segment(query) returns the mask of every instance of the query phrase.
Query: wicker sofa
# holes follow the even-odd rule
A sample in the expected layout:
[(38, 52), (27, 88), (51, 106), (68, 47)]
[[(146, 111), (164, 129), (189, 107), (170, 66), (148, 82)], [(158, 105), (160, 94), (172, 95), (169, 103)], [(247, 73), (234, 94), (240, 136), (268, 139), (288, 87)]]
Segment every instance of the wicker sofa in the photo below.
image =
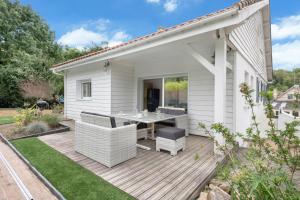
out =
[(128, 160), (132, 158), (136, 157), (137, 151), (136, 143), (137, 139), (137, 129), (135, 124), (117, 127), (114, 118), (108, 116), (91, 113), (81, 113), (81, 120), (75, 122), (75, 150), (80, 153), (108, 167), (112, 167), (118, 164)]

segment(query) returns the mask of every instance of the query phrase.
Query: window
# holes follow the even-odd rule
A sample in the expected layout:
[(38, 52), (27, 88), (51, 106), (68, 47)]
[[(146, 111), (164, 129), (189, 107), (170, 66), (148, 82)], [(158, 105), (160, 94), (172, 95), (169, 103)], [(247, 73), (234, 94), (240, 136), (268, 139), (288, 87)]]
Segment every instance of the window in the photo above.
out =
[(82, 98), (91, 97), (91, 82), (89, 81), (87, 82), (82, 82), (81, 84)]
[(254, 78), (255, 77), (251, 76), (250, 83), (250, 88), (253, 89), (254, 89)]
[(292, 94), (288, 94), (288, 99), (291, 100), (292, 100), (294, 95)]
[(174, 107), (183, 108), (187, 109), (187, 105), (188, 87), (188, 77), (186, 76), (182, 76), (180, 77), (176, 77), (164, 78), (164, 106), (167, 107)]
[(249, 87), (249, 74), (246, 70), (245, 72), (244, 77), (244, 81)]
[(259, 101), (259, 99), (260, 93), (259, 95), (260, 91), (260, 86), (259, 85), (260, 83), (258, 78), (256, 78), (256, 103), (260, 102)]
[[(260, 92), (263, 92), (264, 90), (264, 86), (262, 81), (260, 81)], [(263, 97), (260, 93), (260, 101), (263, 101)]]
[(77, 95), (78, 99), (81, 99), (86, 100), (91, 98), (92, 96), (92, 89), (91, 80), (79, 80), (81, 81), (77, 81)]

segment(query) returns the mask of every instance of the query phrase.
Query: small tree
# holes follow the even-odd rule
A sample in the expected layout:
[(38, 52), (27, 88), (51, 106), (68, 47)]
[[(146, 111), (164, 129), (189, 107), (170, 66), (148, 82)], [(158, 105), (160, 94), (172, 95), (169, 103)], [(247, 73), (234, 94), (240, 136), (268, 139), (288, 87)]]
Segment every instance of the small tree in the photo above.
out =
[[(265, 109), (265, 113), (268, 119), (268, 123), (269, 127), (266, 138), (263, 138), (259, 129), (254, 110), (255, 105), (251, 94), (254, 90), (250, 90), (247, 84), (241, 84), (240, 90), (244, 97), (247, 105), (251, 108), (252, 120), (251, 126), (246, 130), (246, 136), (232, 132), (222, 124), (218, 123), (208, 127), (200, 122), (200, 127), (206, 131), (213, 139), (215, 134), (221, 134), (225, 140), (225, 145), (216, 144), (220, 151), (229, 157), (229, 163), (219, 171), (219, 177), (227, 181), (231, 186), (231, 194), (233, 199), (299, 199), (300, 195), (293, 183), (293, 177), (296, 169), (300, 167), (300, 140), (295, 134), (297, 130), (296, 127), (300, 125), (300, 121), (295, 121), (291, 123), (287, 123), (284, 130), (277, 130), (274, 121), (274, 112), (271, 104), (272, 98), (272, 92), (266, 92), (262, 93), (266, 100)], [(243, 159), (235, 154), (232, 148), (237, 145), (237, 140), (238, 136), (251, 141), (251, 145)], [(246, 162), (242, 162), (244, 158)]]

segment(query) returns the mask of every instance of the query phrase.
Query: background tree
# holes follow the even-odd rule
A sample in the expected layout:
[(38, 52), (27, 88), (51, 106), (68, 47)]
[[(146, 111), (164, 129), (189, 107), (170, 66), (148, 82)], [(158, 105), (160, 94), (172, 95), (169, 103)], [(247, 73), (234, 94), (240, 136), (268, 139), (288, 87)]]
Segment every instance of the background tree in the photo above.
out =
[(295, 68), (295, 69), (291, 71), (285, 70), (279, 69), (281, 70), (274, 70), (273, 77), (273, 82), (270, 86), (271, 91), (272, 90), (276, 88), (277, 90), (282, 92), (287, 90), (287, 89), (291, 87), (295, 84), (300, 84), (300, 68)]
[(0, 84), (0, 107), (18, 107), (23, 105), (24, 99), (20, 87), (24, 81), (38, 82), (43, 81), (48, 81), (52, 87), (53, 93), (63, 95), (63, 76), (59, 75), (53, 74), (49, 69), (53, 64), (74, 58), (93, 51), (101, 50), (102, 48), (94, 45), (81, 51), (77, 49), (68, 47), (62, 47), (56, 43), (54, 34), (50, 29), (46, 22), (28, 6), (21, 5), (18, 1), (10, 0), (0, 0)]
[(48, 80), (53, 76), (49, 69), (52, 64), (58, 60), (62, 60), (61, 48), (54, 40), (54, 33), (50, 30), (48, 26), (30, 7), (20, 5), (19, 1), (0, 0), (0, 83), (0, 107), (10, 107), (21, 106), (24, 101), (19, 88), (19, 84), (25, 80)]

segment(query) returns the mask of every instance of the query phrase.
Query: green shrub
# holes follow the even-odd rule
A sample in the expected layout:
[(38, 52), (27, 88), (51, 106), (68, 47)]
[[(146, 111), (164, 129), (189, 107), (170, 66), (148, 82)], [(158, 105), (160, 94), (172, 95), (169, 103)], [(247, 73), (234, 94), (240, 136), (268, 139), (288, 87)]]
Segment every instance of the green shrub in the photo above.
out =
[(42, 121), (48, 124), (51, 128), (55, 128), (55, 127), (59, 126), (59, 123), (61, 120), (59, 116), (54, 114), (46, 114), (41, 117), (41, 121)]
[(64, 109), (64, 105), (62, 104), (58, 104), (54, 106), (52, 110), (52, 112), (58, 114), (63, 113)]
[(22, 109), (18, 110), (18, 114), (15, 117), (15, 121), (17, 126), (19, 127), (26, 126), (30, 123), (36, 119), (37, 119), (36, 111), (37, 110), (32, 108), (28, 108), (26, 109)]
[[(240, 85), (240, 90), (251, 112), (251, 125), (246, 132), (246, 136), (239, 133), (232, 132), (222, 124), (218, 123), (213, 124), (209, 127), (200, 122), (200, 127), (213, 138), (219, 133), (224, 139), (224, 143), (220, 143), (215, 140), (216, 146), (221, 153), (228, 156), (228, 163), (226, 167), (221, 167), (218, 173), (218, 177), (226, 181), (231, 187), (231, 199), (238, 199), (248, 200), (259, 199), (289, 199), (293, 200), (300, 199), (300, 193), (295, 186), (293, 180), (296, 170), (300, 168), (300, 139), (296, 135), (297, 127), (300, 127), (300, 121), (288, 122), (283, 130), (278, 130), (275, 125), (274, 117), (274, 113), (272, 105), (272, 98), (273, 96), (271, 92), (265, 92), (260, 94), (265, 98), (265, 114), (268, 119), (268, 129), (265, 133), (266, 137), (262, 136), (264, 132), (260, 130), (254, 110), (255, 104), (253, 98), (252, 91), (246, 83)], [(237, 141), (238, 137), (247, 141), (252, 141), (245, 154), (241, 156), (236, 155), (232, 148), (237, 146)]]
[(40, 121), (35, 121), (31, 123), (25, 128), (27, 129), (25, 129), (27, 133), (35, 134), (44, 132), (49, 130), (49, 126), (44, 122)]

